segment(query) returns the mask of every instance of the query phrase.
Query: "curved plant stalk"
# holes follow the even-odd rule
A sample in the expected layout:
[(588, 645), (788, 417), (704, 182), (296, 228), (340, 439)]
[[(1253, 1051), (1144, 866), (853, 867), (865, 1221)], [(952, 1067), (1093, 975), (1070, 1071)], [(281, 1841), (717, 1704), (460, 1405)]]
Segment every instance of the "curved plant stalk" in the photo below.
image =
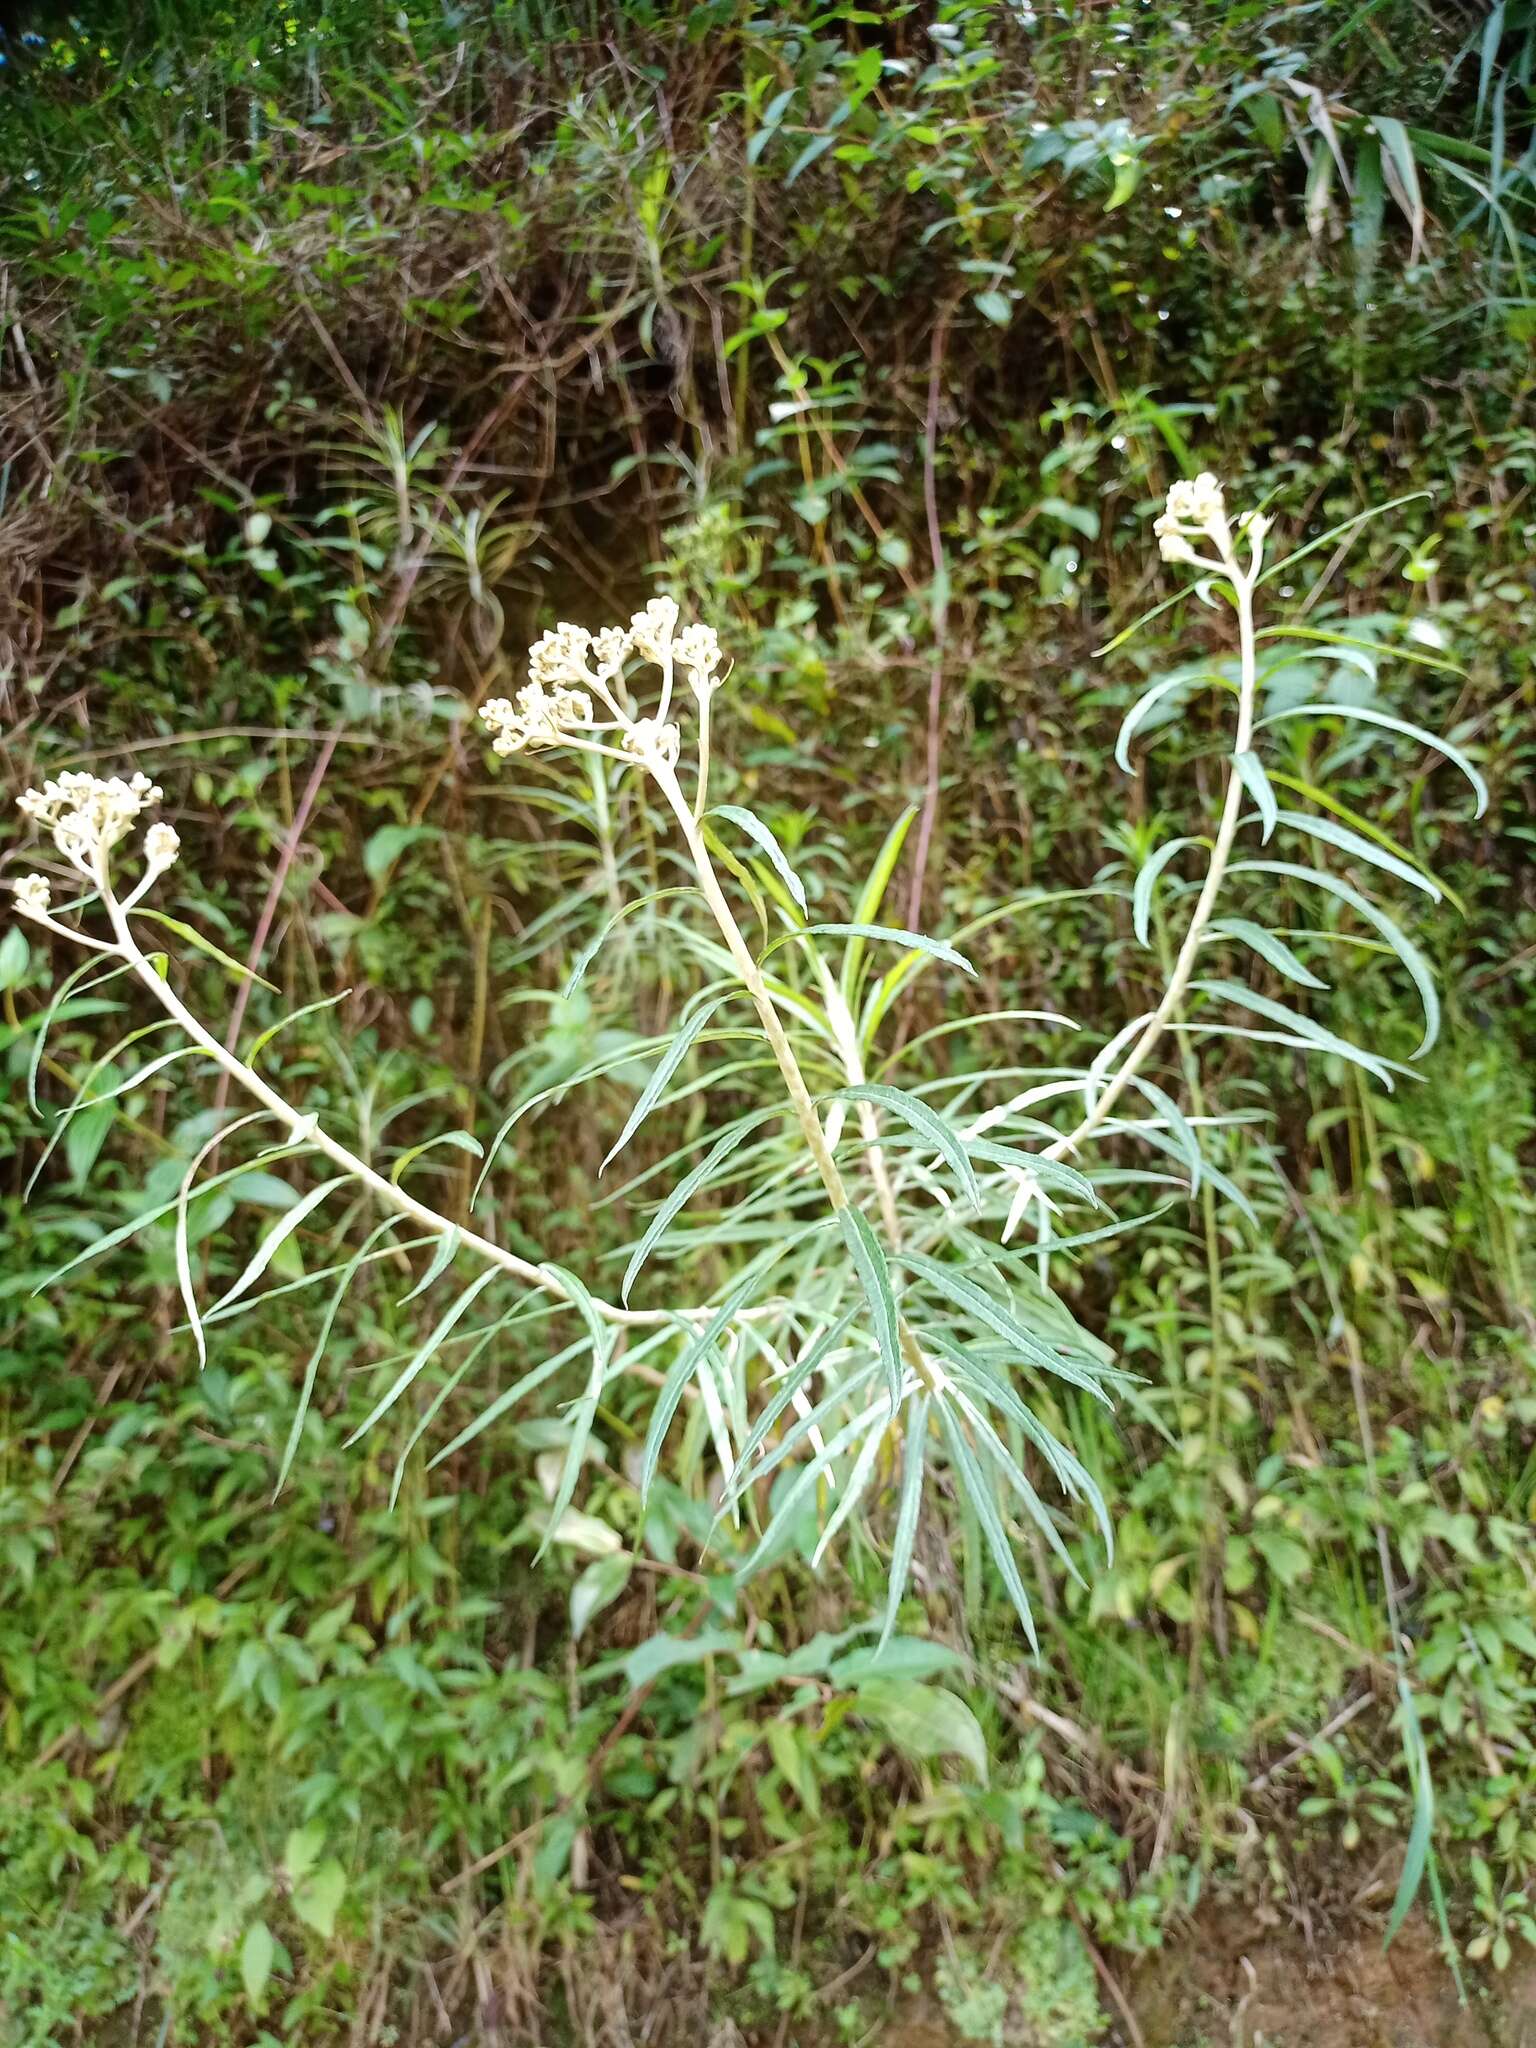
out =
[[(1246, 789), (1241, 764), (1251, 755), (1257, 683), (1254, 595), (1261, 575), (1266, 521), (1253, 514), (1239, 528), (1249, 553), (1245, 567), (1223, 510), (1216, 510), (1198, 529), (1215, 545), (1217, 560), (1196, 556), (1177, 527), (1164, 535), (1166, 559), (1189, 562), (1222, 576), (1232, 589), (1238, 624), (1240, 670), (1236, 721), (1223, 806), (1204, 881), (1161, 999), (1078, 1125), (1046, 1148), (1046, 1159), (1067, 1158), (1098, 1130), (1151, 1056), (1177, 1013), (1195, 970), (1198, 953), (1216, 911), (1238, 831)], [(1184, 552), (1167, 546), (1184, 539)]]

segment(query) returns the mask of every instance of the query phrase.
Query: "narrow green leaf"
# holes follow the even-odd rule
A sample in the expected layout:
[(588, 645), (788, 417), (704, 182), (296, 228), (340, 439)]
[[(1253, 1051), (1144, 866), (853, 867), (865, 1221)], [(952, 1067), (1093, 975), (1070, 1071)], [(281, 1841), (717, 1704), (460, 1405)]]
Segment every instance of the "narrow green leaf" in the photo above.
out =
[(698, 1164), (673, 1189), (658, 1208), (630, 1259), (621, 1284), (621, 1299), (627, 1304), (631, 1287), (655, 1245), (696, 1192), (710, 1181), (717, 1169), (737, 1147), (746, 1135), (781, 1112), (770, 1110), (740, 1120), (726, 1131)]
[(351, 1176), (341, 1174), (317, 1186), (284, 1213), (263, 1240), (237, 1279), (214, 1305), (215, 1309), (224, 1308), (243, 1296), (265, 1271), (282, 1245), (336, 1188), (346, 1185)]
[(891, 1638), (910, 1577), (925, 1474), (930, 1397), (926, 1390), (918, 1389), (906, 1405), (905, 1446), (902, 1480), (887, 1577), (886, 1607), (878, 1646), (883, 1649)]
[[(918, 814), (919, 806), (907, 807), (892, 825), (877, 855), (854, 908), (853, 921), (856, 926), (869, 926), (875, 923), (911, 826)], [(853, 1009), (865, 945), (862, 939), (854, 937), (845, 951), (840, 984), (846, 1003)]]
[(244, 963), (226, 953), (193, 927), (159, 910), (140, 905), (135, 907), (129, 915), (148, 919), (171, 931), (197, 951), (214, 960), (237, 978), (244, 981), (254, 981), (274, 994), (281, 993), (276, 987)]
[(787, 889), (803, 916), (807, 914), (807, 901), (803, 887), (770, 828), (748, 808), (732, 805), (717, 805), (708, 815), (726, 818), (743, 830), (760, 848)]
[(178, 1284), (197, 1352), (200, 1368), (207, 1365), (207, 1348), (198, 1308), (191, 1270), (188, 1234), (188, 1211), (198, 1170), (205, 1158), (242, 1128), (267, 1119), (270, 1111), (256, 1110), (221, 1127), (203, 1144), (186, 1169), (177, 1196), (175, 1214), (175, 1260)]
[(1261, 873), (1285, 876), (1320, 889), (1354, 909), (1387, 943), (1413, 980), (1423, 1005), (1426, 1022), (1425, 1034), (1413, 1057), (1422, 1058), (1439, 1038), (1440, 1006), (1434, 977), (1425, 959), (1392, 919), (1352, 885), (1324, 871), (1289, 862), (1263, 860), (1234, 863), (1230, 873)]
[(940, 1421), (959, 1483), (977, 1518), (989, 1549), (1032, 1649), (1038, 1653), (1038, 1642), (1031, 1607), (996, 1501), (992, 1485), (965, 1436), (964, 1429), (946, 1403), (939, 1402)]
[(648, 1116), (695, 1041), (724, 1001), (724, 997), (699, 1007), (681, 1025), (647, 1083), (617, 1139), (603, 1160), (599, 1170), (600, 1175), (623, 1149)]
[(462, 1241), (462, 1233), (456, 1224), (440, 1234), (432, 1258), (422, 1276), (397, 1305), (403, 1306), (427, 1293), (452, 1261)]
[(1333, 1054), (1363, 1068), (1377, 1077), (1388, 1090), (1392, 1089), (1391, 1072), (1407, 1072), (1401, 1064), (1367, 1052), (1326, 1029), (1309, 1017), (1231, 981), (1219, 980), (1210, 981), (1198, 980), (1191, 983), (1191, 988), (1216, 1000), (1249, 1010), (1307, 1041), (1321, 1051)]
[(781, 935), (764, 950), (763, 959), (784, 944), (818, 935), (847, 936), (855, 939), (884, 941), (924, 953), (935, 959), (957, 967), (973, 978), (977, 978), (977, 970), (969, 960), (946, 942), (903, 929), (869, 924), (832, 922), (805, 926), (797, 931)]
[(1274, 831), (1279, 815), (1277, 799), (1267, 773), (1258, 755), (1251, 748), (1234, 752), (1233, 765), (1244, 787), (1253, 799), (1260, 815), (1262, 840), (1267, 843)]
[(1291, 717), (1335, 717), (1388, 730), (1413, 740), (1440, 753), (1460, 770), (1472, 786), (1476, 799), (1476, 815), (1481, 818), (1487, 810), (1489, 794), (1485, 779), (1469, 757), (1447, 740), (1411, 722), (1369, 707), (1338, 703), (1314, 703), (1283, 709), (1269, 714), (1259, 722), (1266, 727)]
[(974, 1203), (979, 1203), (980, 1193), (974, 1171), (960, 1135), (927, 1103), (917, 1096), (889, 1084), (865, 1082), (839, 1090), (839, 1098), (855, 1102), (868, 1102), (904, 1122), (922, 1139), (926, 1140), (946, 1160), (968, 1198)]
[(1337, 849), (1393, 875), (1422, 891), (1438, 902), (1443, 893), (1439, 885), (1408, 860), (1379, 846), (1332, 820), (1282, 809), (1278, 815), (1279, 823), (1291, 829), (1321, 840)]
[(1319, 991), (1326, 990), (1329, 985), (1307, 968), (1290, 947), (1274, 933), (1246, 919), (1230, 917), (1214, 921), (1208, 928), (1208, 936), (1233, 938), (1243, 943), (1288, 979), (1300, 986)]
[(494, 1281), (503, 1276), (500, 1267), (491, 1266), (486, 1268), (461, 1290), (383, 1396), (377, 1401), (365, 1419), (346, 1440), (344, 1448), (349, 1448), (365, 1436), (414, 1381), (447, 1336), (477, 1298)]
[(638, 1486), (642, 1509), (647, 1502), (668, 1428), (699, 1365), (707, 1357), (757, 1282), (755, 1273), (735, 1287), (701, 1331), (693, 1334), (665, 1375), (654, 1402), (643, 1450)]
[(571, 1435), (549, 1516), (547, 1531), (535, 1558), (543, 1558), (574, 1495), (606, 1375), (615, 1335), (614, 1327), (603, 1320), (587, 1287), (572, 1271), (556, 1266), (550, 1266), (586, 1325), (593, 1356), (587, 1382), (580, 1398), (573, 1404)]
[(1144, 948), (1149, 942), (1150, 916), (1155, 885), (1163, 869), (1183, 850), (1200, 842), (1192, 837), (1173, 839), (1157, 848), (1137, 873), (1133, 891), (1133, 926), (1137, 940)]
[(838, 1223), (871, 1311), (874, 1330), (884, 1369), (893, 1414), (899, 1404), (904, 1370), (901, 1352), (899, 1314), (884, 1252), (867, 1219), (856, 1208), (844, 1207), (837, 1212)]

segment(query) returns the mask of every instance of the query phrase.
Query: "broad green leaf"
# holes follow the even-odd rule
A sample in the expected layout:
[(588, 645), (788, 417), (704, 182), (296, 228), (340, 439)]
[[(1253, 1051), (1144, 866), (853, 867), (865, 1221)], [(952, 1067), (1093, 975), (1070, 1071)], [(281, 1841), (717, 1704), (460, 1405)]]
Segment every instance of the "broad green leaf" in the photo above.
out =
[(336, 1916), (347, 1892), (347, 1875), (338, 1859), (329, 1858), (294, 1887), (292, 1902), (296, 1916), (323, 1939), (330, 1940), (334, 1934)]
[(377, 829), (367, 840), (363, 854), (363, 866), (368, 879), (376, 884), (382, 884), (402, 852), (415, 843), (440, 836), (437, 828), (421, 825), (388, 824)]
[[(690, 1638), (661, 1633), (640, 1644), (624, 1658), (619, 1666), (632, 1692), (652, 1683), (667, 1671), (700, 1663), (716, 1655), (740, 1653), (741, 1639), (739, 1633), (718, 1628), (702, 1629)], [(594, 1667), (588, 1677), (599, 1676), (600, 1667)]]
[(632, 1575), (634, 1560), (630, 1554), (621, 1551), (595, 1560), (585, 1569), (573, 1585), (570, 1595), (570, 1623), (573, 1640), (579, 1641), (591, 1621), (622, 1594)]
[(972, 1710), (961, 1698), (946, 1689), (906, 1679), (873, 1677), (862, 1681), (855, 1696), (856, 1711), (879, 1726), (898, 1750), (921, 1761), (954, 1754), (969, 1764), (983, 1785), (988, 1781), (988, 1760), (985, 1738)]
[(242, 1984), (249, 2004), (254, 2008), (260, 2008), (275, 1958), (275, 1944), (273, 1936), (264, 1921), (256, 1920), (247, 1928), (240, 1950), (240, 1968)]

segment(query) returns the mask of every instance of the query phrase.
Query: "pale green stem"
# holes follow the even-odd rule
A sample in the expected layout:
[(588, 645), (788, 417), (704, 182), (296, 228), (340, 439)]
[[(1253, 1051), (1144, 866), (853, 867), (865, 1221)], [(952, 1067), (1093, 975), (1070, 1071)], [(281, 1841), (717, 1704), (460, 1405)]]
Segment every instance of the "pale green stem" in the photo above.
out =
[[(1225, 800), (1204, 882), (1162, 998), (1114, 1074), (1075, 1129), (1047, 1147), (1042, 1157), (1053, 1161), (1069, 1155), (1100, 1126), (1151, 1055), (1174, 1018), (1196, 967), (1199, 949), (1216, 908), (1240, 822), (1245, 790), (1235, 765), (1229, 762)], [(1240, 569), (1228, 544), (1222, 544), (1223, 565), (1237, 599), (1240, 652), (1239, 702), (1233, 756), (1251, 748), (1256, 694), (1256, 652), (1253, 599), (1258, 563), (1256, 558), (1247, 571)]]
[[(570, 1289), (555, 1271), (524, 1260), (490, 1240), (443, 1217), (374, 1169), (320, 1127), (317, 1119), (298, 1110), (208, 1031), (162, 978), (140, 948), (128, 922), (127, 913), (103, 880), (102, 897), (122, 957), (143, 985), (192, 1042), (287, 1130), (291, 1140), (314, 1148), (371, 1191), (382, 1202), (438, 1236), (456, 1231), (460, 1244), (526, 1284), (563, 1301), (574, 1301)], [(656, 1327), (675, 1320), (668, 1312), (631, 1310), (596, 1299), (597, 1312), (608, 1322), (627, 1327)]]
[[(703, 894), (760, 1021), (778, 1065), (793, 1111), (835, 1213), (852, 1207), (845, 1182), (828, 1143), (824, 1127), (765, 980), (715, 874), (709, 855), (671, 764), (653, 758), (649, 767), (679, 824)], [(927, 1358), (905, 1318), (899, 1317), (900, 1344), (906, 1361), (929, 1391), (941, 1394), (947, 1382), (941, 1371)]]

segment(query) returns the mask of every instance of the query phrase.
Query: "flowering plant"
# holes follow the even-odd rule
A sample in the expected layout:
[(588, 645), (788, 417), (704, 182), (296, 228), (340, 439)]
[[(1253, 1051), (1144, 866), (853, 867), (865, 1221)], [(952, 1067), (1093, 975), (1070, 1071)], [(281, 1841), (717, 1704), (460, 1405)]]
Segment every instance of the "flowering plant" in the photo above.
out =
[[(384, 1213), (341, 1272), (309, 1364), (281, 1469), (295, 1456), (332, 1320), (363, 1266), (387, 1253), (428, 1254), (415, 1292), (454, 1289), (431, 1334), (377, 1399), (358, 1435), (396, 1407), (493, 1284), (517, 1288), (513, 1303), (467, 1327), (476, 1351), (537, 1315), (574, 1315), (580, 1335), (499, 1394), (444, 1457), (568, 1364), (581, 1368), (547, 1525), (555, 1534), (575, 1498), (596, 1416), (612, 1381), (629, 1374), (654, 1390), (636, 1483), (645, 1495), (685, 1402), (702, 1424), (687, 1434), (695, 1464), (712, 1447), (720, 1517), (754, 1525), (740, 1571), (780, 1553), (804, 1507), (825, 1495), (817, 1559), (857, 1513), (882, 1524), (888, 1561), (887, 1634), (907, 1585), (931, 1473), (946, 1469), (1032, 1637), (1034, 1624), (1009, 1525), (1019, 1519), (1066, 1560), (1062, 1534), (1035, 1481), (1090, 1507), (1109, 1543), (1111, 1516), (1084, 1464), (1044, 1419), (1033, 1393), (1048, 1383), (1108, 1404), (1122, 1378), (1050, 1284), (1053, 1269), (1131, 1225), (1106, 1213), (1093, 1153), (1101, 1141), (1148, 1146), (1194, 1192), (1205, 1179), (1241, 1202), (1207, 1155), (1216, 1118), (1191, 1116), (1151, 1073), (1169, 1035), (1238, 1032), (1353, 1061), (1389, 1088), (1405, 1067), (1336, 1036), (1304, 1010), (1200, 965), (1212, 952), (1253, 952), (1296, 989), (1321, 992), (1327, 984), (1278, 932), (1220, 913), (1224, 892), (1280, 874), (1323, 893), (1340, 925), (1362, 923), (1403, 962), (1426, 1007), (1425, 1051), (1438, 1016), (1432, 982), (1413, 944), (1353, 880), (1289, 859), (1236, 855), (1242, 834), (1301, 838), (1436, 895), (1418, 866), (1322, 813), (1283, 809), (1256, 744), (1262, 729), (1291, 718), (1350, 720), (1440, 749), (1486, 795), (1467, 755), (1391, 712), (1329, 696), (1264, 712), (1265, 655), (1280, 641), (1292, 666), (1353, 647), (1349, 635), (1258, 621), (1271, 521), (1258, 509), (1231, 520), (1222, 488), (1211, 474), (1174, 485), (1155, 527), (1164, 560), (1195, 570), (1199, 595), (1235, 620), (1236, 666), (1153, 681), (1123, 721), (1117, 759), (1158, 709), (1177, 711), (1201, 685), (1229, 692), (1234, 705), (1224, 796), (1209, 840), (1177, 839), (1147, 853), (1131, 889), (1132, 924), (1146, 945), (1160, 879), (1197, 853), (1203, 865), (1157, 1003), (1089, 1058), (1026, 1070), (1026, 1081), (978, 1110), (986, 1070), (908, 1088), (894, 1078), (921, 1038), (886, 1049), (888, 1018), (927, 971), (974, 972), (958, 945), (878, 921), (909, 817), (896, 825), (850, 919), (822, 920), (775, 833), (752, 810), (709, 802), (712, 703), (728, 672), (717, 634), (660, 596), (620, 627), (557, 626), (530, 649), (527, 685), (479, 710), (495, 756), (571, 749), (607, 776), (639, 773), (657, 795), (714, 932), (694, 943), (709, 978), (658, 1045), (656, 1063), (604, 1165), (610, 1163), (673, 1088), (685, 1060), (728, 1035), (714, 1020), (741, 1004), (777, 1071), (783, 1102), (737, 1117), (676, 1157), (698, 1155), (655, 1208), (613, 1301), (561, 1265), (527, 1259), (422, 1200), (303, 1110), (193, 1013), (135, 929), (147, 890), (178, 856), (177, 834), (162, 822), (142, 830), (139, 877), (125, 890), (118, 873), (145, 812), (163, 800), (151, 782), (66, 774), (19, 800), (85, 894), (55, 908), (51, 877), (30, 872), (13, 885), (21, 917), (90, 956), (54, 992), (53, 1010), (85, 976), (132, 975), (180, 1040), (101, 1096), (85, 1081), (56, 1124), (49, 1150), (82, 1107), (123, 1095), (177, 1057), (209, 1061), (255, 1105), (240, 1122), (273, 1134), (260, 1160), (322, 1158), (334, 1171), (288, 1209), (217, 1303), (199, 1303), (188, 1252), (187, 1209), (209, 1155), (240, 1126), (223, 1126), (190, 1161), (177, 1198), (86, 1248), (55, 1279), (162, 1216), (174, 1216), (177, 1276), (200, 1357), (207, 1327), (262, 1302), (255, 1289), (283, 1241), (337, 1190), (361, 1187)], [(746, 1252), (701, 1303), (633, 1307), (629, 1294), (650, 1258), (693, 1251), (684, 1212), (743, 1187), (704, 1237), (711, 1248)], [(724, 878), (745, 887), (773, 936), (751, 943)], [(1073, 1030), (1057, 1014), (1009, 1012), (967, 1020)], [(485, 1152), (487, 1174), (528, 1104), (517, 1105)], [(1440, 657), (1403, 644), (1404, 658), (1446, 668)], [(761, 1527), (754, 1488), (773, 1481)], [(1342, 930), (1308, 935), (1323, 950)], [(1070, 1108), (1064, 1127), (1041, 1112)]]

